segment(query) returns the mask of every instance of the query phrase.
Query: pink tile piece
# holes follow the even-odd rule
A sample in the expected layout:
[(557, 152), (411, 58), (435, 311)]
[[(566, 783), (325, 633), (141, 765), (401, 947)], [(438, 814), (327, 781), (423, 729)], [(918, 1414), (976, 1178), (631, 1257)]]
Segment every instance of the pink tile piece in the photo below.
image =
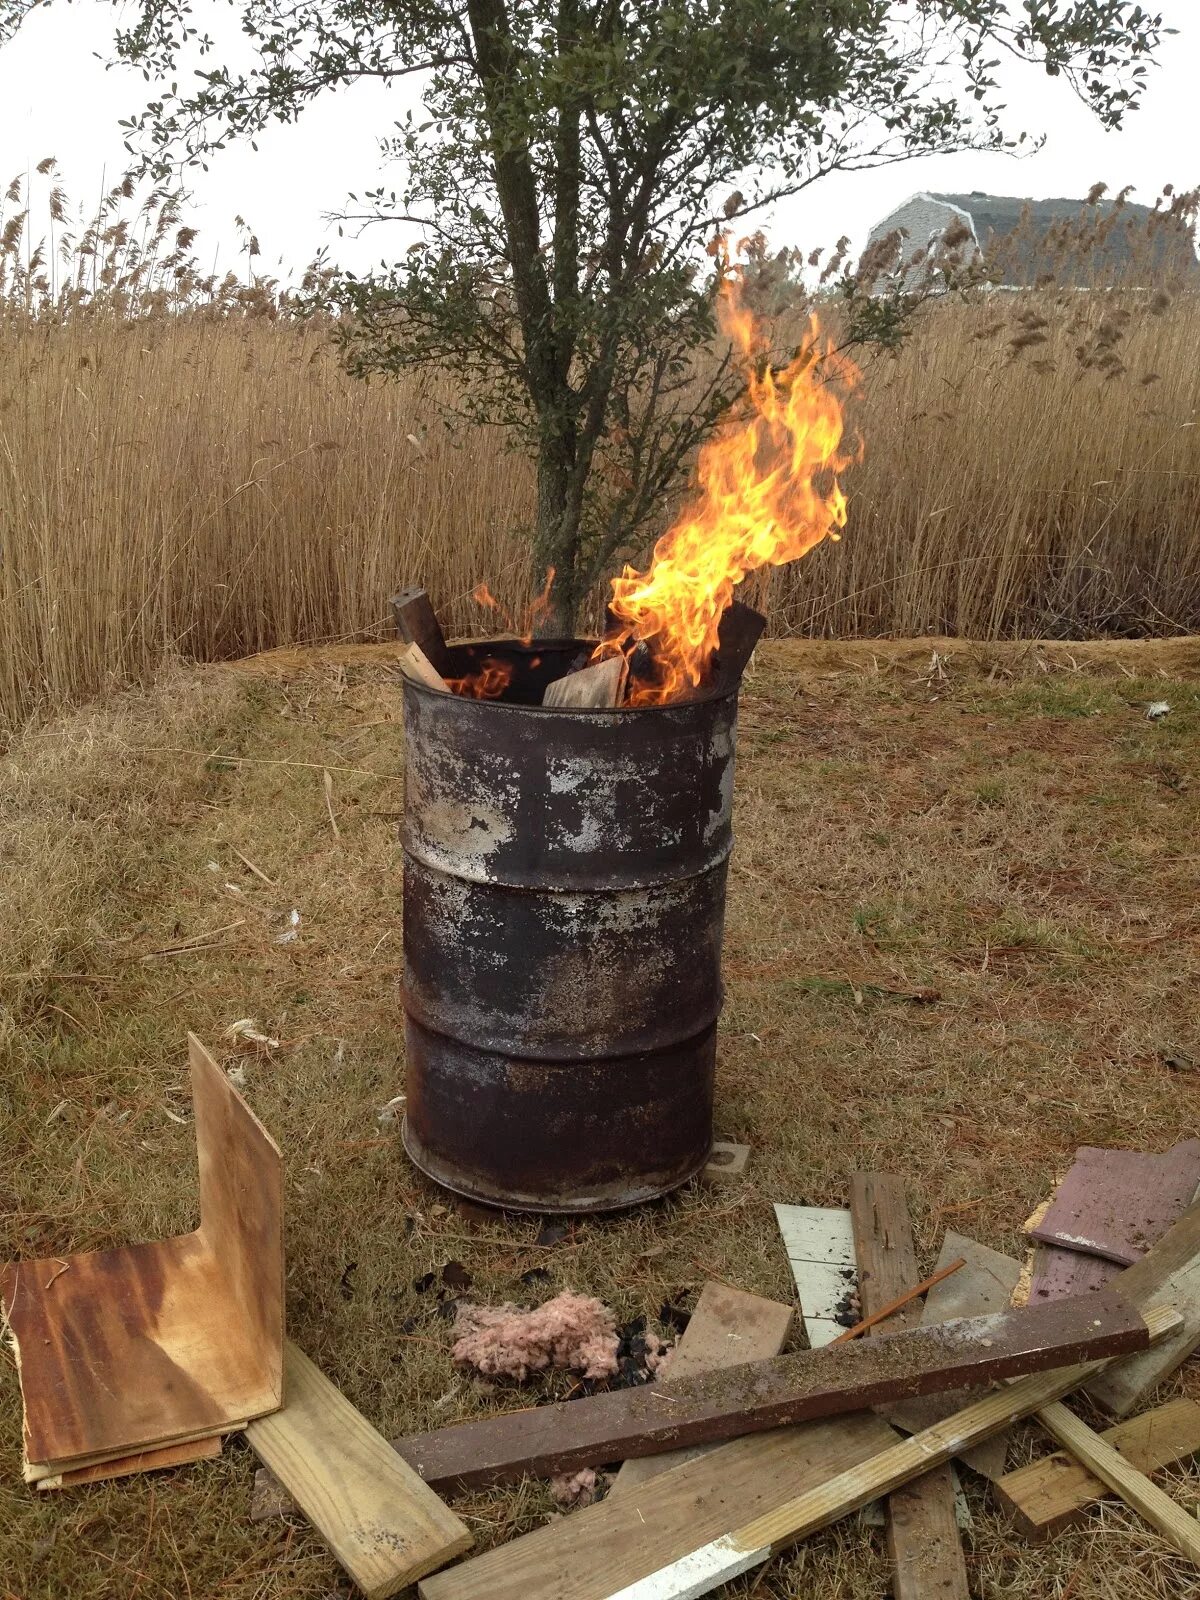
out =
[(1200, 1138), (1181, 1142), (1163, 1154), (1084, 1147), (1076, 1151), (1076, 1160), (1059, 1187), (1048, 1212), (1030, 1236), (1040, 1243), (1094, 1256), (1122, 1265), (1132, 1265), (1161, 1237), (1192, 1200), (1200, 1183)]

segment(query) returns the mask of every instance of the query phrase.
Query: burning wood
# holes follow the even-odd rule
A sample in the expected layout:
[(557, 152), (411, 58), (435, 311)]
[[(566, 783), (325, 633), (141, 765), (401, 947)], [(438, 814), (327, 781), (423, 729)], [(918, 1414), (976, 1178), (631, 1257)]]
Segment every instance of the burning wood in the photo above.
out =
[(543, 705), (557, 707), (615, 707), (621, 704), (629, 671), (628, 660), (622, 653), (594, 663), (554, 681), (547, 688), (543, 697)]

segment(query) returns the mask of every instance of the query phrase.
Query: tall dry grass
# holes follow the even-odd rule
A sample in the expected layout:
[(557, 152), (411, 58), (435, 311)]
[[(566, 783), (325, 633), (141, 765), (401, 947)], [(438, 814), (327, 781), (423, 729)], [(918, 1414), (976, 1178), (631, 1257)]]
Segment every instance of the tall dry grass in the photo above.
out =
[[(517, 609), (535, 585), (522, 532), (532, 512), (529, 470), (497, 431), (449, 432), (437, 417), (437, 391), (454, 377), (362, 384), (341, 372), (322, 325), (293, 318), (289, 298), (253, 272), (255, 241), (247, 234), (247, 275), (203, 276), (172, 197), (157, 196), (127, 219), (121, 187), (107, 196), (98, 216), (72, 233), (62, 197), (51, 193), (51, 242), (33, 243), (20, 186), (12, 186), (0, 218), (0, 727), (120, 682), (149, 677), (166, 657), (225, 658), (287, 642), (373, 636), (388, 628), (386, 598), (400, 582), (420, 577), (456, 632), (482, 625), (469, 593), (481, 576)], [(756, 586), (777, 631), (826, 635), (1170, 633), (1200, 628), (1200, 294), (1058, 292), (1048, 287), (1024, 294), (979, 291), (926, 309), (900, 355), (872, 357), (853, 407), (867, 453), (848, 478), (850, 522), (844, 539)]]

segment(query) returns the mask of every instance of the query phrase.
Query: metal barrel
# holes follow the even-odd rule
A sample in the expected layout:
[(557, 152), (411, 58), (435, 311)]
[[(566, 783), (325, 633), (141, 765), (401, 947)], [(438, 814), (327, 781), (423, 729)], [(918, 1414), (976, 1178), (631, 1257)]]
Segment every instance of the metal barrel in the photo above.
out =
[(467, 675), (489, 659), (513, 671), (504, 700), (476, 700), (405, 681), (404, 927), (407, 1096), (404, 1143), (413, 1162), (442, 1186), (483, 1203), (535, 1211), (601, 1211), (635, 1204), (676, 1189), (706, 1164), (712, 1145), (712, 1098), (726, 873), (730, 850), (737, 686), (719, 686), (687, 703), (623, 709), (546, 708), (539, 703), (546, 684), (586, 658), (591, 646), (578, 640), (450, 646), (450, 676)]

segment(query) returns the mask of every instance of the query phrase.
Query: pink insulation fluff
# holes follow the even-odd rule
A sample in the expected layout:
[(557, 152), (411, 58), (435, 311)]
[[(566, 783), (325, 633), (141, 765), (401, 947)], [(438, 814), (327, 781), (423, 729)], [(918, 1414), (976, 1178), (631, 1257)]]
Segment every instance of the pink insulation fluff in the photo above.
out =
[(591, 1380), (611, 1377), (618, 1372), (618, 1338), (613, 1312), (597, 1299), (566, 1290), (532, 1311), (507, 1303), (498, 1307), (460, 1305), (454, 1327), (453, 1359), (457, 1365), (472, 1367), (483, 1375), (522, 1379), (551, 1367), (574, 1371)]
[(582, 1508), (592, 1504), (597, 1497), (599, 1490), (596, 1470), (585, 1468), (575, 1473), (565, 1473), (552, 1477), (549, 1482), (550, 1492), (555, 1503), (563, 1509)]

